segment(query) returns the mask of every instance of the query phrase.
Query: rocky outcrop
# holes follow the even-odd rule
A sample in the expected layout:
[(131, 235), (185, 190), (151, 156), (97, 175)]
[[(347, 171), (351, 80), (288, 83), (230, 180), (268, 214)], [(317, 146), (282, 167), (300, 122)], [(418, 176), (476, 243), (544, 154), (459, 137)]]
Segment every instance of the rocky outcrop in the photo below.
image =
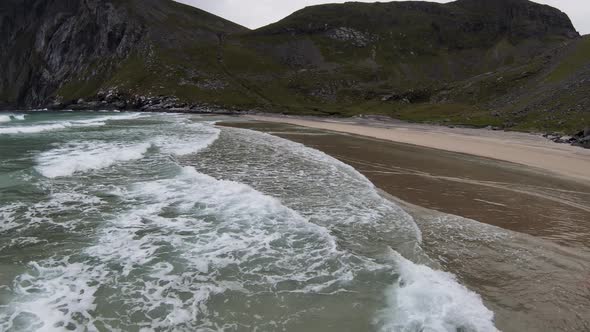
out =
[(573, 145), (579, 146), (590, 149), (590, 127), (588, 127), (576, 134), (572, 137), (573, 141)]
[(376, 40), (376, 37), (368, 33), (364, 33), (355, 29), (346, 27), (340, 27), (328, 31), (326, 34), (327, 38), (344, 42), (349, 42), (358, 47), (365, 47)]
[(90, 99), (81, 99), (64, 102), (56, 102), (48, 106), (49, 109), (56, 110), (61, 110), (65, 109), (72, 110), (129, 110), (145, 112), (186, 113), (221, 114), (246, 114), (254, 112), (246, 109), (227, 107), (221, 107), (217, 105), (204, 103), (187, 103), (174, 96), (147, 96), (136, 94), (131, 94), (114, 90), (100, 90), (94, 98)]
[(590, 149), (590, 127), (588, 127), (582, 130), (571, 136), (565, 135), (558, 133), (547, 133), (542, 136), (556, 143), (569, 144)]

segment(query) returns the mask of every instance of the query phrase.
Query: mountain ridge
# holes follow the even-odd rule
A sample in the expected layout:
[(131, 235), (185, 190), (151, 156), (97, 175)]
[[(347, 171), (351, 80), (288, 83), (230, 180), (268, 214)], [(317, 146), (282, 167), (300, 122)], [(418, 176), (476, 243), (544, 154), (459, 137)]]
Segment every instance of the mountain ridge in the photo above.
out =
[[(0, 36), (5, 37), (0, 53), (0, 103), (6, 106), (90, 108), (109, 107), (150, 110), (190, 110), (221, 109), (270, 111), (300, 114), (339, 115), (378, 114), (409, 120), (482, 126), (489, 125), (522, 130), (547, 130), (572, 131), (589, 122), (590, 101), (585, 97), (588, 63), (585, 59), (588, 38), (579, 36), (567, 15), (554, 8), (524, 0), (460, 0), (445, 4), (411, 1), (406, 2), (329, 4), (307, 7), (274, 24), (251, 30), (198, 9), (168, 0), (70, 0), (55, 6), (56, 0), (11, 0), (0, 7)], [(15, 38), (24, 31), (30, 39)]]

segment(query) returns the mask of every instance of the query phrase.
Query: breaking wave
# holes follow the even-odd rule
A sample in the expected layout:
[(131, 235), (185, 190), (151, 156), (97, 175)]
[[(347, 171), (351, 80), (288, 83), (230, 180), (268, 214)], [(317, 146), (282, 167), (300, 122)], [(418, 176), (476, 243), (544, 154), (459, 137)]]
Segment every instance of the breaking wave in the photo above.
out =
[(413, 263), (392, 250), (391, 259), (397, 267), (397, 272), (400, 276), (398, 281), (392, 286), (386, 289), (387, 307), (380, 312), (377, 319), (381, 332), (398, 331), (455, 331), (478, 332), (494, 332), (498, 331), (494, 325), (494, 313), (484, 306), (481, 297), (460, 284), (454, 275), (445, 272), (434, 270), (426, 266)]
[(20, 121), (25, 120), (26, 115), (24, 114), (0, 114), (0, 123), (3, 123), (12, 121), (16, 120)]
[(220, 130), (210, 125), (204, 124), (191, 124), (186, 126), (185, 130), (174, 135), (160, 136), (142, 143), (128, 144), (118, 142), (108, 143), (99, 141), (72, 143), (67, 143), (57, 148), (42, 153), (38, 156), (36, 169), (39, 173), (48, 178), (63, 177), (109, 167), (120, 162), (142, 159), (152, 146), (159, 148), (162, 152), (180, 156), (195, 153), (209, 146), (218, 139)]
[(39, 173), (48, 178), (52, 178), (70, 176), (76, 173), (85, 172), (105, 168), (113, 165), (118, 162), (128, 161), (141, 159), (152, 145), (147, 143), (134, 144), (130, 145), (115, 143), (89, 142), (82, 142), (80, 143), (69, 143), (59, 148), (42, 153), (36, 158), (39, 165), (35, 168)]
[(33, 125), (22, 125), (6, 127), (0, 127), (0, 134), (28, 134), (45, 132), (70, 128), (83, 127), (104, 126), (108, 121), (127, 120), (135, 119), (142, 116), (140, 113), (132, 113), (127, 115), (107, 116), (89, 119), (74, 120), (42, 123)]

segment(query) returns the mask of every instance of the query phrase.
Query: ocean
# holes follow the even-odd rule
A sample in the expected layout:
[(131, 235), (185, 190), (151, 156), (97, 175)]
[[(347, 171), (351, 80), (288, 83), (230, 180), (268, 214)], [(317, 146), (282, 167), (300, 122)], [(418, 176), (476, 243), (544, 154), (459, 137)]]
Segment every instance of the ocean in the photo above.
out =
[(287, 140), (251, 130), (215, 126), (224, 117), (106, 112), (16, 112), (0, 114), (0, 331), (496, 331), (493, 312), (486, 307), (478, 294), (462, 285), (454, 275), (428, 267), (430, 259), (422, 249), (422, 235), (413, 218), (393, 202), (383, 197), (371, 182), (353, 168), (321, 152)]

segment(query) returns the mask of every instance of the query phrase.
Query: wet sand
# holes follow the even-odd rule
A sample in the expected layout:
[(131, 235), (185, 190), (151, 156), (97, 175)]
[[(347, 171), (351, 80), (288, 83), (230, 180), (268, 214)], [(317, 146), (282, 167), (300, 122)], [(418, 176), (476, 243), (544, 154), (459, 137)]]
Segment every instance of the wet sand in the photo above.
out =
[(482, 295), (486, 303), (496, 314), (497, 326), (504, 331), (590, 331), (590, 244), (590, 184), (577, 178), (565, 177), (539, 169), (508, 162), (442, 150), (286, 124), (244, 120), (221, 125), (262, 131), (304, 144), (324, 152), (356, 168), (414, 217), (423, 234), (423, 248), (433, 260), (432, 264), (457, 275), (461, 282)]

